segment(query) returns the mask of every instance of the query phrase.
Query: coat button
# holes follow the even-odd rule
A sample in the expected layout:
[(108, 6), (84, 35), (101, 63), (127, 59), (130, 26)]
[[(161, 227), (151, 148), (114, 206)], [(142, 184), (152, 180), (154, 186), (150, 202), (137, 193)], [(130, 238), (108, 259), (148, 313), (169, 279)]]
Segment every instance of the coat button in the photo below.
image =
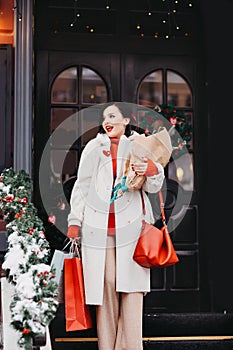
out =
[(130, 224), (132, 222), (130, 220), (126, 223)]

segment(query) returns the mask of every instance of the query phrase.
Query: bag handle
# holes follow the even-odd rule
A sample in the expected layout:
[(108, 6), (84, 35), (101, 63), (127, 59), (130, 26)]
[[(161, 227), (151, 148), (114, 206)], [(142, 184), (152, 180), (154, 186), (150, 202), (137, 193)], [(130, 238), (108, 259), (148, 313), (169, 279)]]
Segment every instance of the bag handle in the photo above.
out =
[(74, 238), (70, 238), (70, 241), (68, 242), (66, 246), (68, 246), (70, 244), (69, 254), (70, 254), (74, 257), (82, 258), (81, 257), (80, 247), (79, 238), (78, 239)]
[[(158, 193), (160, 204), (161, 216), (163, 225), (165, 226), (166, 224), (166, 220), (164, 208), (164, 204), (162, 192), (163, 191), (159, 190)], [(140, 191), (142, 202), (143, 213), (145, 217), (146, 212), (145, 208), (145, 204), (142, 190), (141, 188)]]

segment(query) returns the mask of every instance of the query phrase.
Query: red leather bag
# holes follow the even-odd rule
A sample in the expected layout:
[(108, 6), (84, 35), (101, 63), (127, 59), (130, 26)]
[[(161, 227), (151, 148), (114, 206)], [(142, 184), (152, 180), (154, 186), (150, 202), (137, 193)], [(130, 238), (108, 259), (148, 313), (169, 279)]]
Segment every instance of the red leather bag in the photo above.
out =
[[(146, 268), (163, 267), (171, 266), (179, 261), (178, 257), (175, 250), (169, 233), (165, 222), (164, 203), (163, 205), (162, 193), (163, 192), (159, 191), (160, 206), (162, 215), (163, 227), (159, 229), (143, 220), (142, 225), (141, 233), (139, 238), (134, 252), (133, 259), (140, 265)], [(142, 192), (141, 193), (142, 197), (143, 209), (145, 215), (145, 207)]]

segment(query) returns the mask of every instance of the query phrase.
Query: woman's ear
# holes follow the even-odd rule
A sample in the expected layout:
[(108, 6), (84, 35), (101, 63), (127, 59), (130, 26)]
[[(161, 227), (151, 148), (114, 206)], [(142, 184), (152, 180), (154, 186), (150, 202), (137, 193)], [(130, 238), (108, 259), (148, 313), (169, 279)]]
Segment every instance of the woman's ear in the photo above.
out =
[(124, 118), (124, 124), (127, 125), (129, 124), (130, 120), (130, 118)]

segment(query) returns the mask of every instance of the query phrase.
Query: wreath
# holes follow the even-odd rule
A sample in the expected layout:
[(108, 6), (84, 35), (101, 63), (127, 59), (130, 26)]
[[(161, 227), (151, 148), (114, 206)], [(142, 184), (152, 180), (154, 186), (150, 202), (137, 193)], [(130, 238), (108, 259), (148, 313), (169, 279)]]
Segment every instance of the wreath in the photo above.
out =
[(43, 223), (37, 215), (37, 210), (30, 200), (32, 187), (32, 182), (28, 174), (23, 169), (17, 173), (11, 168), (3, 170), (0, 176), (0, 209), (1, 215), (6, 223), (6, 230), (8, 242), (8, 249), (4, 257), (4, 261), (2, 265), (6, 278), (15, 288), (10, 304), (11, 320), (11, 324), (15, 330), (19, 332), (19, 336), (18, 345), (26, 350), (31, 350), (34, 338), (44, 334), (45, 328), (55, 316), (58, 306), (58, 288), (57, 284), (54, 280), (55, 274), (54, 268), (47, 264), (50, 254), (50, 248), (44, 232)]

